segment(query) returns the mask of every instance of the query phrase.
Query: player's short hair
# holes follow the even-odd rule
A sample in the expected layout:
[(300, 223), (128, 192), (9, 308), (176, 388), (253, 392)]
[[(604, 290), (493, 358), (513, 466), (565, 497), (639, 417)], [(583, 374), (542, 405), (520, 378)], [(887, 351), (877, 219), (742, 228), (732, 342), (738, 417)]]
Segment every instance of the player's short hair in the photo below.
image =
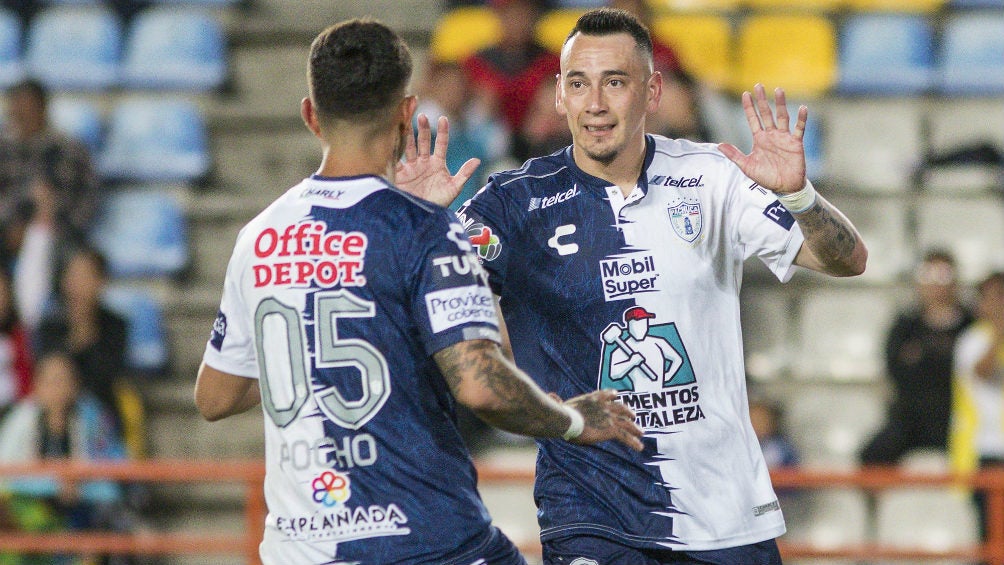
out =
[(924, 253), (922, 262), (926, 263), (933, 262), (938, 262), (947, 264), (954, 268), (957, 264), (954, 254), (946, 248), (930, 248)]
[(308, 82), (311, 98), (321, 120), (346, 120), (356, 122), (370, 122), (383, 117), (383, 113), (403, 96), (412, 73), (411, 54), (403, 39), (382, 23), (369, 19), (352, 19), (328, 27), (315, 38), (310, 49), (308, 71)]
[(599, 8), (583, 14), (565, 39), (565, 44), (577, 34), (599, 36), (612, 35), (620, 33), (627, 33), (634, 39), (637, 49), (645, 55), (648, 61), (652, 61), (653, 53), (653, 44), (648, 27), (634, 15), (624, 10), (611, 8)]

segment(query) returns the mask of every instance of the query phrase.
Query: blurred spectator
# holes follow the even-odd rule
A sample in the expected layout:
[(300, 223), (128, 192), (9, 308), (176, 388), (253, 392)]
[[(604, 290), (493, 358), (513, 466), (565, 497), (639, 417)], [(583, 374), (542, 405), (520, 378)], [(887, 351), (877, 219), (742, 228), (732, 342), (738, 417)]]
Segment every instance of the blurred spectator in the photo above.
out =
[(960, 300), (955, 257), (945, 250), (929, 250), (914, 272), (914, 284), (918, 302), (916, 306), (898, 315), (887, 336), (885, 353), (887, 374), (893, 388), (893, 398), (887, 410), (886, 423), (866, 445), (859, 456), (863, 464), (896, 464), (911, 450), (926, 448), (946, 451), (952, 401), (952, 371), (953, 349), (959, 334), (973, 321), (973, 316)]
[(72, 355), (80, 369), (81, 382), (84, 388), (94, 395), (113, 416), (116, 428), (124, 437), (132, 455), (137, 456), (142, 453), (143, 422), (141, 417), (123, 409), (122, 397), (135, 397), (135, 389), (128, 380), (125, 359), (127, 340), (127, 322), (103, 304), (100, 298), (107, 282), (107, 264), (103, 256), (95, 249), (82, 245), (69, 251), (58, 275), (58, 286), (53, 303), (42, 319), (36, 336), (37, 350), (41, 354), (54, 350), (66, 350)]
[(35, 200), (38, 193), (45, 190), (51, 193), (58, 235), (73, 238), (83, 237), (89, 227), (100, 196), (98, 178), (92, 166), (90, 154), (83, 143), (56, 130), (50, 124), (48, 114), (48, 92), (39, 81), (25, 80), (10, 87), (7, 92), (7, 117), (5, 127), (0, 139), (0, 223), (3, 233), (3, 252), (7, 263), (17, 254), (26, 228), (36, 213)]
[[(980, 468), (1004, 466), (1004, 272), (994, 272), (978, 284), (977, 318), (959, 337), (955, 347), (954, 370), (955, 400), (952, 413), (951, 458), (954, 471), (967, 472)], [(974, 494), (984, 539), (987, 534), (987, 502), (982, 492), (977, 490)]]
[(785, 429), (782, 408), (779, 402), (761, 397), (752, 397), (749, 404), (750, 420), (764, 456), (768, 469), (797, 466), (800, 462), (800, 457), (796, 448), (788, 436)]
[(544, 81), (537, 90), (531, 102), (522, 125), (514, 137), (513, 153), (521, 161), (528, 157), (548, 155), (571, 144), (572, 140), (568, 124), (564, 118), (558, 114), (555, 107), (556, 85), (553, 81)]
[[(125, 452), (116, 435), (109, 415), (97, 400), (80, 388), (77, 369), (71, 357), (64, 352), (53, 351), (39, 359), (35, 378), (37, 386), (31, 396), (17, 403), (0, 423), (0, 463), (24, 462), (42, 459), (116, 460), (125, 458)], [(62, 529), (106, 529), (118, 527), (119, 513), (116, 508), (121, 498), (120, 488), (112, 482), (96, 481), (78, 484), (62, 483), (49, 478), (38, 477), (8, 480), (3, 486), (8, 495), (5, 513), (9, 527), (39, 531)], [(66, 560), (31, 558), (23, 563), (64, 563)]]
[[(496, 12), (503, 25), (501, 38), (498, 44), (479, 51), (463, 62), (463, 66), (474, 88), (476, 96), (485, 107), (490, 108), (500, 116), (510, 132), (519, 132), (535, 94), (542, 83), (553, 82), (560, 70), (558, 55), (549, 51), (535, 40), (535, 27), (546, 5), (540, 0), (489, 0), (489, 4)], [(514, 154), (517, 159), (521, 161), (530, 156)]]
[(15, 306), (12, 283), (8, 272), (0, 267), (0, 411), (16, 401), (23, 398), (30, 392), (32, 383), (32, 360), (28, 333), (21, 324)]
[(498, 169), (499, 161), (506, 157), (509, 141), (506, 129), (494, 116), (489, 109), (479, 105), (475, 99), (467, 77), (459, 64), (432, 60), (428, 64), (422, 84), (416, 116), (421, 112), (429, 117), (435, 135), (439, 115), (446, 116), (450, 121), (450, 141), (446, 158), (447, 166), (451, 172), (456, 172), (467, 159), (474, 157), (482, 160), (478, 170), (468, 181), (450, 207), (455, 210), (485, 184), (489, 173)]

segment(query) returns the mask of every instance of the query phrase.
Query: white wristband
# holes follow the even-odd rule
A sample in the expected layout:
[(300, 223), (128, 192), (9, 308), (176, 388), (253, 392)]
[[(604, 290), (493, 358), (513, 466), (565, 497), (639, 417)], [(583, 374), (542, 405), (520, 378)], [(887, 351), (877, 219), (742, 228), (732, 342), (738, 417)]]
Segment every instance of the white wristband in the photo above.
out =
[(572, 440), (578, 438), (583, 432), (585, 424), (582, 414), (576, 409), (562, 403), (562, 407), (564, 408), (570, 419), (570, 425), (563, 435), (563, 439), (568, 440)]
[(799, 191), (792, 193), (779, 195), (778, 199), (787, 210), (792, 213), (799, 213), (807, 211), (815, 204), (817, 195), (816, 191), (810, 181), (806, 178), (804, 187)]

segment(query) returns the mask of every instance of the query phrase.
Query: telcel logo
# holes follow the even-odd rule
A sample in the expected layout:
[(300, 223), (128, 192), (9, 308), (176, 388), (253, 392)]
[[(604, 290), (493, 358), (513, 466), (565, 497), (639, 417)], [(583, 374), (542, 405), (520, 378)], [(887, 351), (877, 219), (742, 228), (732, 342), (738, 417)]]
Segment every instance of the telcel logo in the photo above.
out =
[(571, 189), (548, 197), (531, 197), (529, 202), (528, 211), (532, 211), (545, 208), (568, 200), (582, 193), (575, 183)]
[(659, 291), (656, 282), (659, 276), (654, 263), (654, 257), (647, 252), (638, 252), (611, 258), (605, 259), (600, 262), (600, 267), (605, 300), (608, 301), (626, 298), (636, 294)]

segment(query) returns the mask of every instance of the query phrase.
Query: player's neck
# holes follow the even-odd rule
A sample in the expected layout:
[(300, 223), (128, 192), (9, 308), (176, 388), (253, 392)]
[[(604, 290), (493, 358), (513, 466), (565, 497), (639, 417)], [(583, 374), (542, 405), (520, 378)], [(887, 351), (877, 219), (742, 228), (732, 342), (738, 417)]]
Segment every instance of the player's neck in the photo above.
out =
[(620, 188), (626, 198), (633, 191), (641, 174), (645, 159), (646, 151), (645, 138), (641, 137), (640, 142), (624, 148), (611, 162), (600, 161), (591, 158), (577, 147), (573, 147), (573, 155), (576, 165), (586, 173), (604, 180)]
[(345, 177), (367, 175), (379, 176), (392, 181), (397, 145), (391, 135), (365, 138), (343, 136), (332, 136), (336, 141), (325, 144), (321, 163), (316, 174), (327, 177)]

